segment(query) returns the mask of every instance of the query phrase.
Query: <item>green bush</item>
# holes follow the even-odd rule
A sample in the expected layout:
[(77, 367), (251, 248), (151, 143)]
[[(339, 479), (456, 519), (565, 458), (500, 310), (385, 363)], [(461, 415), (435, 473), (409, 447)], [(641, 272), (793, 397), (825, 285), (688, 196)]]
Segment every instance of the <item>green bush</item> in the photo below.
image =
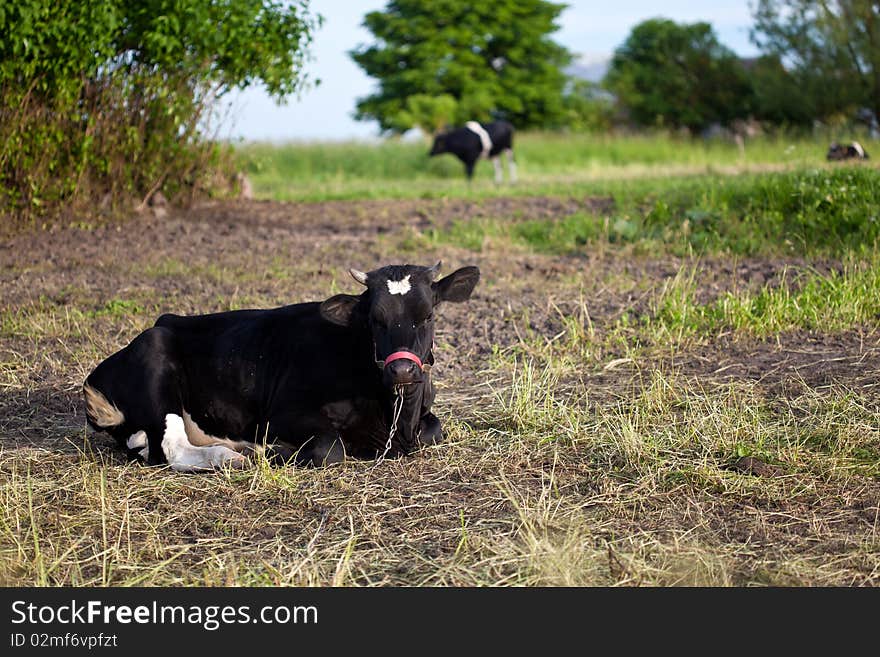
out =
[(604, 189), (615, 201), (599, 212), (579, 211), (568, 215), (514, 222), (479, 218), (456, 221), (448, 228), (429, 233), (432, 240), (481, 251), (486, 238), (507, 240), (539, 253), (578, 253), (591, 243), (629, 244), (639, 252), (656, 254), (659, 250), (679, 254), (723, 253), (749, 256), (758, 254), (828, 256), (858, 253), (874, 254), (880, 243), (880, 171), (858, 165), (838, 168), (808, 169), (782, 173), (734, 176), (698, 176), (616, 182)]
[(298, 89), (305, 82), (300, 69), (316, 22), (304, 1), (295, 5), (261, 0), (141, 0), (137, 2), (121, 0), (20, 0), (0, 5), (0, 93), (0, 212), (11, 217), (35, 217), (88, 200), (118, 201), (123, 198), (145, 198), (160, 187), (169, 196), (189, 194), (207, 186), (211, 165), (218, 163), (218, 150), (207, 137), (215, 101), (229, 90), (260, 82), (278, 99)]
[(644, 219), (647, 232), (658, 236), (673, 229), (683, 232), (692, 246), (698, 249), (719, 248), (732, 252), (746, 254), (764, 251), (773, 246), (798, 253), (833, 252), (873, 247), (880, 238), (880, 173), (872, 168), (857, 166), (773, 174), (694, 181), (665, 191), (661, 200), (644, 199), (643, 204), (650, 204)]

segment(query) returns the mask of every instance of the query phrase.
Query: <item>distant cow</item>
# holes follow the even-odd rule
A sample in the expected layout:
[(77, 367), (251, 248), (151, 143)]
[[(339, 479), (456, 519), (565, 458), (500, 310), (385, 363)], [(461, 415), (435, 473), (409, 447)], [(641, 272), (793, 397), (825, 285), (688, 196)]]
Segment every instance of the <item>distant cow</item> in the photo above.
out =
[(469, 298), (481, 275), (477, 267), (464, 267), (435, 282), (440, 262), (431, 267), (391, 265), (366, 273), (353, 269), (350, 274), (367, 289), (360, 295), (337, 294), (322, 302), (301, 303), (273, 309), (232, 311), (198, 316), (164, 315), (128, 345), (99, 364), (83, 383), (87, 418), (93, 428), (110, 433), (132, 458), (142, 458), (150, 464), (168, 463), (176, 471), (194, 471), (247, 463), (244, 455), (265, 441), (269, 456), (314, 465), (342, 460), (346, 454), (360, 459), (402, 455), (442, 439), (441, 422), (430, 411), (435, 395), (430, 372), (433, 362), (435, 309), (442, 301), (463, 302)]
[(455, 154), (464, 164), (468, 179), (472, 179), (475, 163), (482, 158), (491, 158), (495, 169), (495, 182), (500, 183), (504, 179), (499, 155), (503, 153), (507, 156), (509, 176), (512, 183), (516, 181), (516, 166), (512, 149), (513, 125), (506, 121), (497, 121), (485, 124), (481, 124), (475, 121), (469, 121), (464, 126), (435, 136), (430, 156), (446, 153)]
[(825, 158), (829, 161), (838, 161), (850, 159), (869, 159), (869, 155), (858, 142), (854, 141), (845, 146), (835, 142), (831, 144)]

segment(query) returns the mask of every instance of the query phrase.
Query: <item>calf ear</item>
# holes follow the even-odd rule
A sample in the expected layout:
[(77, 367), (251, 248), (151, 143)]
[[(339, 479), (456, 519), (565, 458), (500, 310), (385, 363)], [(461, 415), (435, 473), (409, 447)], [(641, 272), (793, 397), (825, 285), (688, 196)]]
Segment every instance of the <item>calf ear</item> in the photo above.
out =
[(345, 294), (338, 294), (322, 302), (320, 306), (320, 313), (322, 318), (331, 323), (342, 326), (348, 326), (351, 321), (354, 310), (361, 297)]
[(478, 268), (474, 266), (469, 266), (458, 269), (442, 279), (432, 284), (435, 305), (442, 301), (459, 302), (465, 301), (470, 297), (480, 278), (480, 272)]

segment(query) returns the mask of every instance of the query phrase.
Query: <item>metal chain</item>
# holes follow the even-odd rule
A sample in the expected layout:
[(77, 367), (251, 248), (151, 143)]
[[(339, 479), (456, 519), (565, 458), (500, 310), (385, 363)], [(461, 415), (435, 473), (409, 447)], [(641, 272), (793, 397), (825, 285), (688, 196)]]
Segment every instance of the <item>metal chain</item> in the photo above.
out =
[(399, 418), (402, 411), (403, 403), (402, 385), (396, 385), (394, 389), (395, 396), (393, 417), (387, 441), (383, 453), (376, 459), (376, 466), (382, 461), (390, 450), (392, 445), (392, 440), (396, 432)]

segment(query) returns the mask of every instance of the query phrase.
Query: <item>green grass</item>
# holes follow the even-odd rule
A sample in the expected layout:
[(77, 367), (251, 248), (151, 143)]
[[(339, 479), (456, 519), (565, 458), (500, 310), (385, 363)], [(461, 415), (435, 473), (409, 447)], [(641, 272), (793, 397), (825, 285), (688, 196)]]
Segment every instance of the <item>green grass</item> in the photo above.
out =
[(745, 290), (727, 291), (711, 303), (701, 304), (693, 300), (696, 289), (695, 278), (700, 274), (697, 267), (689, 275), (685, 270), (665, 284), (656, 303), (655, 316), (649, 320), (651, 332), (661, 340), (663, 336), (710, 335), (729, 329), (761, 337), (799, 329), (810, 331), (832, 332), (868, 325), (876, 325), (880, 316), (880, 259), (876, 256), (869, 260), (849, 263), (840, 273), (833, 271), (826, 275), (815, 272), (791, 270), (780, 285), (772, 286), (766, 285), (756, 292)]
[[(511, 371), (510, 385), (497, 392), (496, 404), (490, 407), (492, 427), (509, 438), (541, 444), (553, 442), (561, 446), (585, 446), (595, 464), (621, 476), (651, 477), (659, 487), (669, 484), (669, 472), (723, 470), (725, 465), (742, 456), (754, 456), (776, 464), (801, 464), (843, 479), (855, 472), (873, 477), (880, 477), (880, 454), (877, 428), (878, 410), (870, 400), (838, 388), (825, 395), (811, 391), (781, 402), (767, 400), (753, 384), (744, 382), (703, 386), (699, 380), (679, 374), (667, 364), (641, 372), (641, 385), (634, 394), (621, 393), (616, 400), (592, 401), (588, 385), (574, 383), (563, 393), (559, 380), (564, 371), (542, 357), (521, 360), (515, 357), (498, 363), (497, 367)], [(729, 482), (742, 485), (742, 480), (730, 477)], [(836, 461), (822, 461), (827, 456), (837, 457)]]
[(70, 289), (67, 293), (71, 296), (64, 300), (53, 299), (43, 295), (26, 305), (15, 308), (0, 310), (0, 336), (42, 338), (53, 336), (58, 338), (75, 337), (88, 333), (88, 325), (97, 320), (109, 323), (121, 323), (128, 324), (133, 318), (142, 323), (148, 312), (147, 319), (158, 311), (157, 303), (128, 299), (112, 298), (102, 305), (94, 308), (94, 300), (89, 299), (87, 290)]
[(505, 217), (457, 224), (449, 230), (428, 232), (429, 243), (452, 244), (479, 252), (488, 240), (502, 239), (545, 254), (573, 253), (593, 243), (636, 244), (646, 253), (661, 248), (678, 254), (716, 252), (747, 255), (766, 252), (839, 254), (850, 249), (874, 248), (880, 234), (880, 174), (869, 166), (828, 166), (824, 161), (824, 141), (765, 138), (749, 141), (744, 153), (728, 142), (677, 139), (667, 136), (613, 136), (525, 134), (516, 142), (522, 181), (516, 185), (490, 183), (491, 167), (485, 163), (473, 185), (463, 180), (458, 162), (452, 156), (428, 159), (425, 145), (390, 140), (376, 144), (305, 144), (277, 146), (253, 144), (238, 149), (242, 165), (251, 174), (258, 197), (302, 200), (382, 198), (426, 198), (548, 195), (565, 197), (600, 196), (613, 198), (614, 210), (600, 215), (583, 213), (546, 221), (518, 223), (511, 229)]
[[(429, 158), (430, 143), (392, 140), (378, 142), (265, 144), (248, 144), (236, 148), (240, 165), (250, 177), (257, 197), (279, 200), (313, 200), (371, 198), (441, 198), (449, 196), (475, 198), (499, 195), (597, 193), (614, 181), (692, 175), (702, 173), (761, 170), (823, 164), (827, 141), (796, 138), (761, 138), (748, 141), (743, 153), (732, 143), (719, 140), (689, 140), (661, 134), (645, 136), (527, 133), (515, 137), (515, 149), (521, 181), (516, 186), (492, 184), (492, 167), (486, 162), (478, 164), (473, 185), (464, 181), (462, 164), (452, 155)], [(866, 142), (866, 148), (871, 152), (875, 142)]]
[(576, 253), (598, 243), (634, 245), (643, 254), (662, 250), (678, 254), (725, 253), (743, 255), (782, 253), (813, 254), (839, 254), (855, 251), (874, 251), (880, 235), (880, 171), (864, 167), (842, 167), (833, 169), (807, 169), (781, 173), (641, 180), (627, 186), (609, 185), (601, 190), (615, 198), (615, 209), (601, 215), (584, 212), (552, 218), (511, 223), (509, 219), (482, 218), (454, 222), (450, 228), (428, 229), (422, 237), (430, 245), (453, 245), (478, 252), (492, 248), (500, 241), (539, 253), (554, 254)]
[(685, 239), (697, 252), (704, 249), (737, 253), (756, 253), (770, 245), (801, 253), (831, 252), (838, 253), (866, 246), (873, 249), (880, 234), (880, 173), (868, 167), (838, 167), (831, 169), (806, 169), (782, 173), (695, 180), (646, 195), (640, 202), (643, 206), (654, 203), (641, 218), (645, 232), (661, 239)]

